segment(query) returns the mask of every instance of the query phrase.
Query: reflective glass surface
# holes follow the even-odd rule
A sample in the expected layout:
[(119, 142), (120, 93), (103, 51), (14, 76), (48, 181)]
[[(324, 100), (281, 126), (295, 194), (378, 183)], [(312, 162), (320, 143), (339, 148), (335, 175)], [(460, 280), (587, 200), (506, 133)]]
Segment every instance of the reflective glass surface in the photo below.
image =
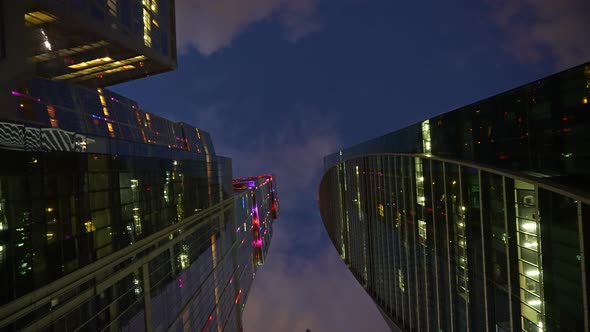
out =
[(585, 330), (587, 319), (586, 272), (588, 267), (581, 248), (587, 248), (586, 236), (582, 228), (590, 199), (570, 193), (531, 178), (524, 179), (498, 170), (483, 169), (471, 164), (457, 163), (419, 155), (382, 154), (349, 159), (330, 168), (324, 176), (320, 185), (320, 209), (322, 218), (335, 247), (355, 277), (391, 321), (405, 331), (537, 331)]

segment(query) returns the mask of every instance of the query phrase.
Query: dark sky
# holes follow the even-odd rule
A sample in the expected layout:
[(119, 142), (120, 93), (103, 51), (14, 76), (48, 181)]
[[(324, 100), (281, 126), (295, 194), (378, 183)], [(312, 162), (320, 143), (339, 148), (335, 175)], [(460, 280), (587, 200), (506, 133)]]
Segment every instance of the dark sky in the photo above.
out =
[(218, 154), (233, 158), (235, 177), (270, 172), (277, 174), (282, 209), (266, 264), (259, 270), (244, 312), (245, 331), (388, 331), (375, 306), (341, 261), (325, 233), (317, 207), (317, 189), (322, 173), (322, 157), (326, 154), (495, 94), (589, 60), (590, 1), (578, 0), (393, 1), (380, 0), (176, 0), (179, 56), (177, 71), (117, 86), (113, 89), (138, 101), (144, 109), (178, 121), (186, 121), (211, 133)]

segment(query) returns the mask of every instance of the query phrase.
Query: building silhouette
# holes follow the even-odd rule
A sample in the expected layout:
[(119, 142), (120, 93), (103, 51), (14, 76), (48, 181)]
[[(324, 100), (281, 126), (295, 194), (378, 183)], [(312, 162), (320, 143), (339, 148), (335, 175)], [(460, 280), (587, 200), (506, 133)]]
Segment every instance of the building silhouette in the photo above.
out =
[(588, 308), (588, 231), (584, 221), (590, 219), (590, 103), (590, 64), (587, 63), (458, 109), (331, 154), (324, 159), (325, 171), (319, 190), (319, 203), (322, 219), (333, 243), (350, 270), (379, 307), (391, 327), (407, 331), (589, 331)]
[(142, 109), (138, 103), (104, 87), (174, 69), (176, 64), (174, 0), (60, 0), (48, 1), (26, 0), (1, 3), (0, 19), (4, 30), (0, 31), (0, 107), (0, 250), (0, 280), (5, 286), (0, 291), (0, 330), (24, 330), (64, 331), (85, 330), (119, 330), (238, 331), (242, 329), (241, 316), (251, 283), (269, 248), (273, 220), (277, 218), (278, 202), (274, 179), (269, 175), (258, 176), (248, 188), (234, 189), (231, 159), (217, 155), (210, 134), (187, 123), (174, 122)]

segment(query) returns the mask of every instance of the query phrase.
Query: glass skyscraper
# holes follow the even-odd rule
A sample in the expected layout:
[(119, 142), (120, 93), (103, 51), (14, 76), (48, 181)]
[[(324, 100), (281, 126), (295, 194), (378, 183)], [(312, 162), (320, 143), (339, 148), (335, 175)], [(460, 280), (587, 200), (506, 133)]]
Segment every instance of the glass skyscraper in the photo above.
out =
[[(13, 68), (1, 79), (0, 150), (0, 280), (4, 286), (0, 291), (0, 330), (60, 331), (97, 330), (124, 331), (238, 331), (242, 329), (241, 316), (252, 281), (268, 250), (273, 220), (277, 217), (278, 199), (273, 178), (269, 175), (232, 180), (231, 159), (217, 155), (210, 134), (187, 123), (173, 122), (140, 108), (138, 103), (103, 87), (108, 85), (175, 69), (174, 0), (131, 1), (81, 0), (28, 1), (1, 3), (0, 17), (7, 28), (1, 36), (0, 69)], [(24, 31), (18, 43), (6, 31)], [(247, 180), (247, 187), (238, 184)]]
[(334, 245), (353, 274), (377, 304), (390, 325), (407, 331), (589, 331), (588, 288), (588, 267), (589, 233), (585, 220), (590, 220), (590, 62), (554, 75), (334, 153), (324, 158), (326, 171), (319, 188), (320, 210), (323, 221)]

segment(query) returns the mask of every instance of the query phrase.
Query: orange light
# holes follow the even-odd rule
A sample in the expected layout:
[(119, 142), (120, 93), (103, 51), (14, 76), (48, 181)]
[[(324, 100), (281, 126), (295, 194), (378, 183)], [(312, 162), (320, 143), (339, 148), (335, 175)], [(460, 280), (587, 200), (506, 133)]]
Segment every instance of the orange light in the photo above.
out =
[(586, 98), (583, 98), (582, 102), (584, 103), (582, 104), (588, 104), (588, 98), (584, 97)]
[(112, 124), (111, 123), (107, 123), (108, 130), (111, 136), (111, 137), (115, 137), (114, 129)]

